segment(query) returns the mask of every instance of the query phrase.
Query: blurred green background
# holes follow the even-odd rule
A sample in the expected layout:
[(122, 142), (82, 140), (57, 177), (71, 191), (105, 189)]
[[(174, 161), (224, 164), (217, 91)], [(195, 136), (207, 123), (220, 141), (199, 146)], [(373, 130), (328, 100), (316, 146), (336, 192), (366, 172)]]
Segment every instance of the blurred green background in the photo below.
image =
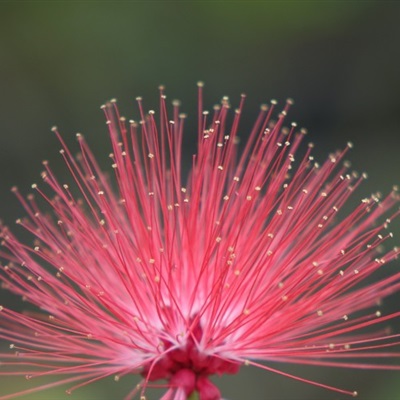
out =
[[(102, 161), (107, 161), (109, 150), (105, 124), (99, 106), (107, 99), (117, 96), (122, 113), (131, 119), (137, 117), (134, 101), (136, 96), (143, 96), (146, 109), (157, 108), (158, 84), (166, 84), (169, 99), (178, 98), (183, 101), (182, 110), (189, 113), (187, 134), (189, 144), (196, 125), (196, 81), (205, 80), (205, 104), (210, 108), (224, 95), (229, 95), (233, 104), (237, 105), (242, 91), (248, 94), (243, 126), (250, 123), (257, 113), (259, 104), (276, 97), (282, 104), (288, 96), (296, 99), (289, 118), (308, 128), (308, 139), (316, 144), (316, 156), (321, 162), (330, 151), (344, 147), (348, 139), (356, 144), (349, 157), (355, 170), (368, 171), (370, 178), (354, 197), (356, 201), (373, 191), (388, 192), (393, 184), (400, 183), (400, 100), (400, 5), (397, 1), (104, 1), (31, 1), (1, 1), (0, 6), (0, 74), (1, 78), (0, 121), (0, 216), (10, 225), (23, 212), (8, 189), (16, 184), (26, 194), (32, 182), (38, 181), (42, 159), (48, 159), (61, 176), (67, 176), (58, 153), (59, 145), (50, 130), (51, 125), (58, 125), (65, 139), (76, 151), (75, 132), (83, 132)], [(347, 397), (251, 368), (244, 368), (240, 376), (219, 379), (224, 396), (230, 400), (247, 399), (273, 400), (316, 399), (339, 400)], [(325, 383), (359, 391), (361, 400), (394, 400), (400, 398), (400, 373), (359, 371), (289, 366), (282, 366), (283, 370)], [(106, 400), (122, 398), (132, 385), (130, 378), (118, 383), (111, 380), (82, 389), (73, 394), (73, 399)], [(27, 384), (22, 378), (5, 382), (1, 376), (0, 395)], [(28, 396), (27, 399), (64, 399), (64, 390), (58, 389), (51, 392)], [(0, 294), (1, 304), (21, 306), (20, 302), (3, 290)], [(398, 297), (389, 303), (388, 308), (398, 308)]]

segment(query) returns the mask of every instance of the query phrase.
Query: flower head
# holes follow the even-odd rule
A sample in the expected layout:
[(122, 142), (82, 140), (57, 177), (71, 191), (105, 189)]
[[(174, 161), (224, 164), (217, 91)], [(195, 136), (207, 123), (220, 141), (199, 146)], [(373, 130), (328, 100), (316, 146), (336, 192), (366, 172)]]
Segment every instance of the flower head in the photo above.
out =
[[(0, 375), (51, 376), (53, 382), (14, 394), (3, 394), (3, 399), (65, 383), (71, 383), (69, 391), (107, 376), (142, 375), (142, 383), (125, 397), (145, 396), (146, 389), (160, 379), (165, 381), (163, 399), (185, 400), (196, 391), (201, 400), (220, 400), (220, 392), (209, 378), (215, 374), (236, 373), (242, 365), (252, 365), (289, 376), (270, 364), (276, 362), (359, 368), (400, 369), (390, 361), (379, 363), (382, 358), (398, 357), (387, 349), (400, 343), (399, 335), (383, 329), (389, 320), (400, 316), (400, 311), (386, 315), (376, 310), (376, 302), (400, 289), (400, 273), (374, 274), (398, 255), (400, 249), (381, 251), (382, 243), (392, 235), (386, 228), (399, 211), (391, 211), (400, 198), (395, 191), (384, 198), (377, 194), (365, 199), (350, 213), (343, 210), (344, 203), (366, 176), (350, 172), (343, 159), (351, 145), (333, 154), (321, 166), (313, 161), (311, 144), (302, 156), (298, 150), (305, 133), (293, 124), (287, 129), (284, 124), (291, 100), (278, 115), (275, 101), (263, 106), (242, 150), (238, 150), (239, 123), (245, 96), (233, 114), (227, 98), (209, 114), (202, 108), (202, 87), (199, 83), (198, 149), (187, 178), (183, 179), (182, 144), (185, 116), (179, 112), (179, 104), (174, 102), (172, 115), (168, 117), (164, 89), (160, 89), (160, 110), (145, 113), (139, 97), (140, 122), (127, 121), (120, 115), (114, 100), (103, 106), (111, 140), (113, 177), (102, 172), (82, 135), (77, 135), (81, 153), (74, 157), (55, 128), (62, 145), (61, 153), (73, 178), (73, 185), (61, 184), (45, 161), (42, 184), (32, 186), (36, 194), (26, 198), (13, 188), (28, 215), (16, 222), (34, 236), (33, 246), (22, 243), (5, 226), (1, 227), (3, 265), (1, 275), (3, 285), (37, 307), (40, 311), (19, 313), (4, 306), (0, 308), (1, 338), (11, 342), (12, 352), (2, 353)], [(346, 394), (355, 392), (291, 376), (296, 379)]]

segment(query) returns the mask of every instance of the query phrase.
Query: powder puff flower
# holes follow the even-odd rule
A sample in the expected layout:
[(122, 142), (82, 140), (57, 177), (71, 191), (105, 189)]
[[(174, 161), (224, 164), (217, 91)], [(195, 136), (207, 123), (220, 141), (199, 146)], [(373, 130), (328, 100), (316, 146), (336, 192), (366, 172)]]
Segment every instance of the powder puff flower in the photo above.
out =
[[(366, 176), (350, 172), (344, 158), (351, 145), (333, 154), (321, 166), (313, 161), (311, 145), (302, 152), (299, 148), (305, 133), (293, 124), (287, 129), (284, 124), (291, 100), (276, 114), (276, 101), (263, 105), (242, 149), (238, 144), (239, 123), (245, 96), (233, 114), (227, 98), (210, 113), (203, 111), (202, 87), (199, 83), (197, 153), (193, 155), (190, 171), (184, 171), (182, 142), (185, 116), (174, 101), (171, 116), (167, 115), (166, 97), (161, 87), (159, 111), (144, 112), (141, 98), (137, 99), (140, 117), (138, 122), (121, 117), (114, 100), (103, 106), (111, 141), (112, 177), (102, 171), (82, 135), (77, 135), (81, 153), (74, 158), (55, 127), (53, 130), (62, 144), (61, 154), (73, 179), (73, 185), (61, 184), (45, 161), (42, 183), (31, 186), (36, 194), (25, 197), (13, 188), (27, 215), (16, 222), (34, 237), (33, 245), (22, 243), (6, 226), (1, 226), (2, 250), (1, 279), (4, 287), (37, 307), (36, 311), (16, 312), (4, 305), (0, 307), (0, 338), (9, 342), (12, 350), (1, 353), (0, 376), (24, 375), (31, 380), (33, 388), (11, 394), (1, 393), (3, 400), (68, 383), (68, 392), (108, 376), (141, 375), (142, 380), (125, 398), (145, 397), (147, 387), (163, 387), (162, 400), (184, 400), (196, 394), (202, 400), (218, 400), (222, 395), (209, 378), (215, 374), (235, 374), (244, 365), (254, 366), (341, 393), (355, 395), (356, 391), (333, 387), (279, 371), (278, 363), (377, 369), (400, 369), (392, 360), (400, 355), (391, 349), (400, 343), (400, 334), (385, 329), (390, 321), (400, 316), (400, 311), (384, 314), (376, 309), (377, 302), (400, 289), (400, 272), (392, 272), (387, 264), (398, 256), (399, 248), (382, 250), (382, 243), (393, 235), (387, 230), (391, 220), (398, 215), (396, 190), (385, 197), (375, 194), (365, 199), (350, 213), (343, 206)], [(47, 384), (35, 385), (35, 377), (49, 376)]]

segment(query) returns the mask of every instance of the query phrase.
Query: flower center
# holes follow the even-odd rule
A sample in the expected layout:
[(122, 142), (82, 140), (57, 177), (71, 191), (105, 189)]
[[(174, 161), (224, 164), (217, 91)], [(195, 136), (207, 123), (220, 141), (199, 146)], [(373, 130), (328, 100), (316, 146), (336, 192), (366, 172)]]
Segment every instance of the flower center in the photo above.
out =
[[(238, 372), (240, 367), (238, 363), (227, 361), (215, 356), (202, 353), (198, 348), (192, 336), (189, 336), (184, 346), (175, 349), (168, 352), (159, 360), (155, 363), (149, 363), (142, 369), (141, 375), (151, 381), (163, 379), (168, 380), (170, 388), (180, 388), (184, 390), (186, 396), (190, 396), (196, 390), (199, 394), (200, 400), (218, 400), (221, 398), (219, 390), (209, 379), (210, 375), (234, 374)], [(201, 327), (194, 332), (197, 340), (201, 334)], [(165, 348), (168, 350), (173, 344), (164, 341)]]

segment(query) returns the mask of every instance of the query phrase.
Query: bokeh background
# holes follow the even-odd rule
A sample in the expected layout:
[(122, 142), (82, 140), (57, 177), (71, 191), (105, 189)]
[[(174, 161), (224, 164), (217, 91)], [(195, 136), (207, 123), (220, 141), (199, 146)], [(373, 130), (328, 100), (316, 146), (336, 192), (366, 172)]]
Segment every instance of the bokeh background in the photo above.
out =
[[(1, 1), (0, 7), (0, 216), (11, 226), (22, 211), (9, 189), (17, 184), (23, 193), (28, 193), (31, 184), (40, 179), (41, 161), (47, 158), (60, 176), (67, 175), (58, 153), (59, 145), (50, 130), (51, 125), (58, 125), (66, 141), (75, 149), (74, 133), (82, 131), (102, 161), (106, 162), (109, 151), (105, 123), (99, 106), (108, 99), (117, 97), (124, 116), (137, 118), (134, 97), (142, 95), (147, 109), (157, 107), (158, 84), (166, 84), (169, 99), (176, 98), (183, 100), (183, 110), (189, 114), (187, 135), (189, 144), (196, 124), (196, 81), (205, 80), (205, 102), (210, 108), (226, 94), (236, 106), (243, 91), (248, 95), (243, 126), (249, 126), (260, 104), (276, 97), (281, 105), (288, 96), (296, 100), (289, 117), (309, 130), (308, 139), (316, 144), (315, 155), (321, 162), (332, 149), (343, 148), (349, 139), (356, 145), (349, 156), (356, 170), (369, 172), (369, 178), (355, 196), (355, 202), (373, 191), (388, 192), (393, 184), (400, 184), (400, 7), (397, 1), (70, 1)], [(219, 380), (225, 397), (232, 400), (246, 399), (275, 400), (316, 399), (340, 400), (348, 397), (251, 368), (244, 368), (240, 375)], [(325, 383), (359, 391), (361, 400), (394, 400), (400, 398), (400, 373), (359, 371), (274, 365), (282, 370)], [(131, 377), (116, 384), (111, 378), (105, 382), (87, 387), (72, 394), (75, 400), (105, 400), (122, 398), (133, 384)], [(27, 384), (23, 378), (5, 381), (0, 375), (0, 395)], [(30, 396), (25, 399), (64, 399), (63, 388)], [(0, 290), (1, 304), (22, 308), (20, 300)], [(399, 297), (388, 300), (386, 310), (398, 308)], [(394, 225), (394, 232), (400, 232), (399, 225)], [(150, 399), (158, 397), (152, 391)]]

